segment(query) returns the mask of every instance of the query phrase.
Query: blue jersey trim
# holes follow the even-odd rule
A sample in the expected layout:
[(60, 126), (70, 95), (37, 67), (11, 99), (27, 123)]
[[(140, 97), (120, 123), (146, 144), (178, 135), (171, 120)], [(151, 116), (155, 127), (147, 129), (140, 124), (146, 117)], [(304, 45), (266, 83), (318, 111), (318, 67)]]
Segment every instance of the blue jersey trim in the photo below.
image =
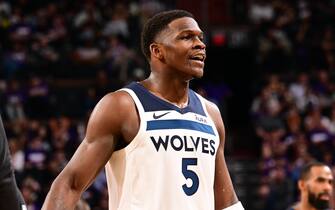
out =
[(177, 120), (156, 120), (148, 121), (147, 124), (147, 130), (158, 130), (163, 129), (161, 130), (168, 129), (183, 129), (200, 131), (206, 133), (216, 136), (215, 135), (214, 131), (211, 126), (201, 123), (188, 120), (179, 120), (175, 119)]
[(128, 85), (125, 87), (134, 91), (141, 103), (145, 112), (155, 111), (168, 110), (174, 110), (182, 114), (189, 113), (187, 112), (191, 112), (204, 116), (206, 116), (205, 112), (202, 106), (202, 104), (200, 100), (196, 95), (196, 94), (193, 90), (189, 89), (189, 104), (184, 108), (179, 108), (176, 106), (168, 102), (163, 100), (149, 92), (146, 88), (139, 83), (135, 82), (133, 82)]

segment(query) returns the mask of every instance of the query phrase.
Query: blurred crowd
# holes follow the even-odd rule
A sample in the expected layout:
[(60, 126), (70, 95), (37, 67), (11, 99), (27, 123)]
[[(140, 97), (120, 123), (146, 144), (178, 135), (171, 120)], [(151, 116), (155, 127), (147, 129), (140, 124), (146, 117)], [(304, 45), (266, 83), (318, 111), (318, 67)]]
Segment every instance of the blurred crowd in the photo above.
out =
[[(261, 145), (259, 170), (262, 178), (258, 192), (259, 200), (254, 204), (256, 209), (263, 209), (280, 210), (287, 209), (298, 197), (296, 182), (298, 178), (301, 167), (310, 160), (316, 160), (324, 162), (335, 169), (335, 60), (335, 40), (334, 27), (335, 1), (311, 1), (307, 0), (291, 1), (261, 1), (252, 1), (249, 16), (255, 31), (257, 43), (257, 54), (256, 58), (258, 78), (254, 87), (255, 93), (250, 110), (252, 122), (254, 126), (256, 139)], [(276, 201), (280, 198), (280, 203)]]
[[(4, 120), (14, 167), (18, 183), (30, 210), (36, 210), (40, 208), (51, 183), (71, 157), (84, 136), (87, 119), (98, 100), (108, 92), (118, 89), (130, 81), (144, 78), (149, 71), (144, 57), (140, 51), (140, 33), (143, 22), (153, 14), (170, 6), (165, 2), (144, 0), (124, 1), (92, 0), (80, 1), (24, 0), (12, 1), (0, 0), (0, 112)], [(254, 44), (256, 68), (252, 70), (256, 76), (252, 89), (254, 94), (250, 109), (250, 117), (255, 129), (255, 138), (251, 140), (260, 145), (260, 158), (259, 171), (262, 177), (258, 193), (259, 198), (252, 204), (255, 209), (282, 210), (298, 199), (297, 189), (295, 185), (301, 166), (309, 160), (316, 159), (335, 167), (335, 46), (334, 27), (335, 1), (331, 0), (318, 1), (306, 0), (290, 1), (286, 0), (249, 0), (248, 5), (244, 24), (248, 26)], [(108, 210), (108, 196), (103, 171), (90, 188), (83, 194), (83, 198), (89, 203), (93, 210)], [(222, 98), (233, 94), (224, 83), (216, 84), (210, 82), (196, 88), (198, 92), (218, 104), (222, 110)]]

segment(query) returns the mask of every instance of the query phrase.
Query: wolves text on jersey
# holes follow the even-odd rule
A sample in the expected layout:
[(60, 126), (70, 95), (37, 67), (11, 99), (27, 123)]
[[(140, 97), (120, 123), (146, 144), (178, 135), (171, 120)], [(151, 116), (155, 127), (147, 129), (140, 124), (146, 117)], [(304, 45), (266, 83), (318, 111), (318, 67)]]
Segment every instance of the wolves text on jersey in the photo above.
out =
[(215, 145), (215, 141), (211, 139), (204, 138), (199, 136), (188, 136), (184, 135), (184, 136), (175, 135), (169, 136), (171, 135), (166, 135), (165, 137), (159, 136), (156, 139), (153, 135), (150, 138), (157, 151), (161, 150), (159, 149), (164, 149), (166, 152), (169, 148), (176, 151), (180, 151), (182, 150), (186, 152), (200, 151), (201, 152), (207, 154), (214, 155), (216, 150)]

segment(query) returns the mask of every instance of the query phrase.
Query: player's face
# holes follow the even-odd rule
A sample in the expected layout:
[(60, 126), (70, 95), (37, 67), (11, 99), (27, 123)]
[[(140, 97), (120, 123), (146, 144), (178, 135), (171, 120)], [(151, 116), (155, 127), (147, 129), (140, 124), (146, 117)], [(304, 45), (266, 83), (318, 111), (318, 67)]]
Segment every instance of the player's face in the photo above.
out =
[(316, 167), (312, 167), (310, 177), (307, 182), (307, 188), (306, 188), (308, 195), (308, 199), (309, 203), (317, 209), (320, 210), (329, 208), (329, 204), (332, 197), (333, 189), (333, 178), (332, 173), (329, 167), (323, 166), (318, 166)]
[(183, 75), (187, 76), (191, 78), (195, 77), (197, 78), (202, 77), (203, 73), (204, 66), (204, 62), (206, 57), (205, 45), (203, 41), (203, 33), (196, 22), (193, 18), (185, 17), (184, 18), (180, 18), (173, 21), (168, 25), (168, 29), (164, 30), (160, 35), (160, 40), (163, 47), (163, 51), (164, 57), (163, 61), (167, 65), (173, 70), (177, 70)]

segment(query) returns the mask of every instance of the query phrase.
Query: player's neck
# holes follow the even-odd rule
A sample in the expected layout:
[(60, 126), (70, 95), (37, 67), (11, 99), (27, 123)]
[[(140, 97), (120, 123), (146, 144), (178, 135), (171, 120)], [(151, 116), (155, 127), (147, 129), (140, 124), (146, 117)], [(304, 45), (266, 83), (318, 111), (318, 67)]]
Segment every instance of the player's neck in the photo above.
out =
[(159, 80), (149, 77), (149, 78), (141, 82), (141, 84), (153, 94), (162, 99), (180, 108), (185, 108), (188, 104), (188, 90), (189, 86), (188, 83), (185, 83), (181, 84), (177, 82), (173, 81), (168, 82), (164, 80)]

